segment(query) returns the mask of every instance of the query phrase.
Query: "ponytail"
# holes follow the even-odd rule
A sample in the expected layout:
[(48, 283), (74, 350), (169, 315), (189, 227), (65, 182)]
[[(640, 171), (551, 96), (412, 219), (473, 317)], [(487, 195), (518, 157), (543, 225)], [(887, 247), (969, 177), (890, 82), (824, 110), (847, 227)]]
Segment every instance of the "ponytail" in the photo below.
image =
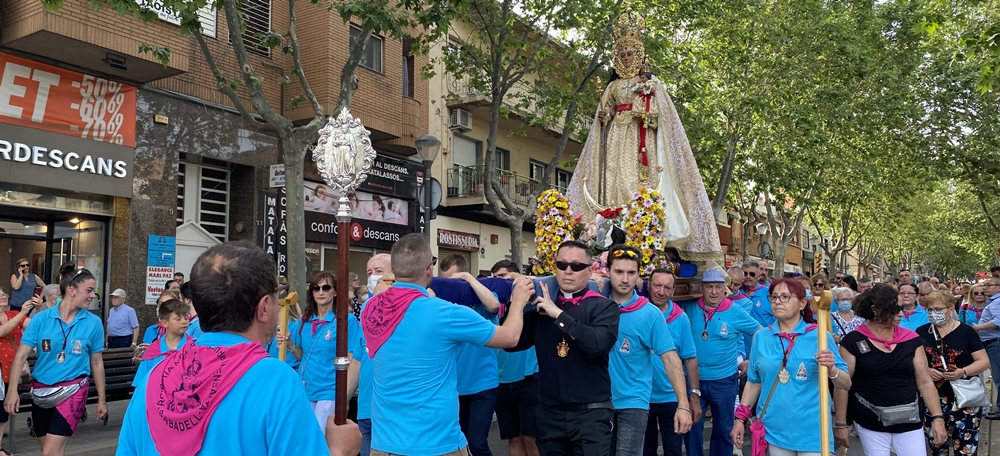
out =
[(66, 263), (59, 267), (58, 273), (60, 278), (59, 283), (61, 293), (64, 298), (67, 294), (67, 289), (77, 285), (82, 282), (89, 279), (94, 279), (93, 274), (88, 270), (84, 268), (78, 268), (74, 263)]

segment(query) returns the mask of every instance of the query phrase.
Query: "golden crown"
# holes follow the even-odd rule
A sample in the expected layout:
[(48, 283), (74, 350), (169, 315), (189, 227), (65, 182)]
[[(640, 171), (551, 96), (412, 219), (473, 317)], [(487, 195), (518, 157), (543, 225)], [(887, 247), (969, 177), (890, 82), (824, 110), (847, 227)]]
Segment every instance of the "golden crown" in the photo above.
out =
[(617, 19), (611, 28), (615, 39), (619, 40), (623, 38), (633, 38), (641, 40), (641, 36), (646, 27), (646, 22), (643, 16), (633, 11), (631, 6), (626, 6), (625, 10)]

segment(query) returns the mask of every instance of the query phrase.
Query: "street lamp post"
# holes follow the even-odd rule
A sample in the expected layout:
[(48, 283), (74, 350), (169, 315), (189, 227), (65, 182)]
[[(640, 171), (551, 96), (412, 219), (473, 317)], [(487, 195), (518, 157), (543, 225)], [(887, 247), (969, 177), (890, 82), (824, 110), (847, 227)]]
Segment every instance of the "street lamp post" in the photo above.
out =
[(351, 209), (348, 194), (354, 191), (367, 177), (376, 157), (376, 153), (372, 146), (368, 131), (358, 118), (353, 118), (346, 106), (337, 117), (331, 117), (321, 130), (319, 139), (313, 151), (313, 158), (324, 181), (336, 190), (340, 195), (336, 214), (338, 261), (336, 290), (337, 294), (337, 305), (335, 311), (337, 337), (335, 367), (336, 371), (335, 396), (335, 423), (340, 426), (346, 423), (347, 400), (346, 393), (347, 370), (350, 363), (347, 353), (347, 316), (350, 300), (348, 289)]
[(430, 226), (432, 202), (432, 192), (431, 167), (441, 147), (441, 141), (437, 138), (429, 134), (426, 134), (415, 140), (415, 146), (424, 166), (423, 195), (423, 201), (421, 203), (424, 208), (424, 231), (429, 241), (431, 237)]

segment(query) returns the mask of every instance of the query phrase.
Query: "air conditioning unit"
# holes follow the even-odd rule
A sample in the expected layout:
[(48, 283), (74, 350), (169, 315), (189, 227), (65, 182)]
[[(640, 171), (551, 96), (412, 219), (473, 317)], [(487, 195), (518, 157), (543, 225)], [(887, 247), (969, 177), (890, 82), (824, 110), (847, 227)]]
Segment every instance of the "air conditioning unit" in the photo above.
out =
[(458, 109), (456, 108), (451, 111), (450, 129), (454, 131), (459, 131), (464, 132), (472, 130), (472, 117), (471, 113), (462, 109)]

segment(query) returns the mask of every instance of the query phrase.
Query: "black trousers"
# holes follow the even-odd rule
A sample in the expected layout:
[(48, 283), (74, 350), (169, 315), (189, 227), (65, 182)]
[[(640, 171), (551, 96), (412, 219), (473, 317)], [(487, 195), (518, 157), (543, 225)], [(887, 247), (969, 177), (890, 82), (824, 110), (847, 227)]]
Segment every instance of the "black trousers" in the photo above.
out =
[(547, 456), (609, 456), (611, 448), (614, 410), (607, 408), (601, 408), (581, 410), (568, 410), (539, 404), (536, 410), (537, 434), (536, 441), (540, 454)]

